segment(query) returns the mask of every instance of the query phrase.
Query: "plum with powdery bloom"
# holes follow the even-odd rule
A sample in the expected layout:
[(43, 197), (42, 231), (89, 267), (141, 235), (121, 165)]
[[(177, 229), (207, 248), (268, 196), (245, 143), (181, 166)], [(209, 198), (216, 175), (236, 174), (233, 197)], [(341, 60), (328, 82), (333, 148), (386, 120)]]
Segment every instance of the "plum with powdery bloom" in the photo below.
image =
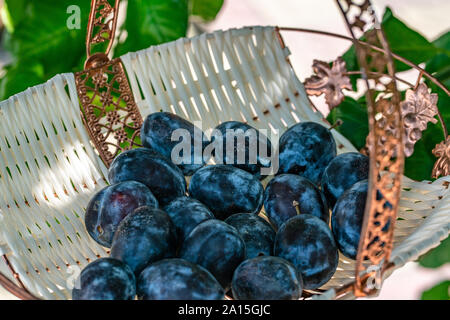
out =
[(193, 229), (182, 245), (180, 252), (180, 257), (203, 267), (212, 273), (224, 289), (228, 289), (231, 283), (233, 272), (241, 262), (245, 259), (246, 253), (245, 243), (235, 228), (222, 221), (215, 219), (204, 221)]
[[(214, 128), (222, 134), (218, 136), (212, 136), (211, 140), (213, 144), (217, 140), (222, 143), (223, 150), (221, 162), (219, 163), (231, 165), (255, 175), (259, 179), (266, 177), (261, 175), (261, 168), (264, 167), (269, 168), (271, 164), (270, 157), (272, 152), (271, 147), (271, 143), (269, 139), (259, 131), (250, 125), (236, 121), (227, 121)], [(233, 159), (227, 152), (227, 144), (233, 151)], [(238, 153), (244, 152), (244, 159), (238, 159)], [(261, 149), (264, 148), (264, 155)], [(241, 164), (239, 160), (244, 160)], [(232, 136), (226, 133), (232, 133)]]
[(335, 141), (329, 129), (315, 122), (301, 122), (291, 127), (281, 136), (279, 144), (279, 174), (286, 173), (298, 174), (307, 178), (317, 185), (319, 184), (323, 173), (329, 162), (335, 157), (337, 152)]
[(186, 183), (185, 178), (181, 170), (168, 159), (155, 151), (145, 148), (139, 148), (125, 151), (115, 158), (111, 164), (108, 176), (110, 183), (115, 183), (132, 180), (141, 182), (147, 186), (152, 192), (162, 207), (177, 197), (185, 195), (186, 189)]
[(329, 163), (322, 177), (321, 184), (323, 192), (328, 202), (329, 207), (333, 208), (338, 198), (355, 183), (362, 180), (368, 179), (369, 173), (369, 158), (362, 154), (355, 152), (347, 152), (349, 153), (344, 153), (337, 156)]
[(337, 268), (339, 258), (338, 251), (333, 235), (327, 224), (322, 220), (310, 214), (301, 214), (290, 219), (284, 223), (278, 231), (275, 239), (274, 250), (274, 255), (285, 259), (291, 262), (302, 275), (303, 283), (305, 289), (317, 289), (330, 280)]
[(294, 174), (282, 174), (273, 178), (266, 187), (264, 195), (264, 205), (265, 211), (270, 221), (276, 228), (280, 228), (283, 223), (289, 219), (299, 214), (311, 214), (321, 219), (327, 223), (329, 222), (329, 210), (323, 194), (312, 182), (305, 178)]
[[(141, 139), (144, 147), (155, 150), (163, 155), (168, 159), (172, 159), (172, 151), (180, 142), (180, 140), (172, 141), (173, 135), (177, 130), (184, 130), (184, 132), (179, 131), (180, 133), (188, 135), (190, 146), (190, 152), (189, 156), (183, 155), (181, 157), (183, 161), (178, 166), (182, 171), (184, 175), (189, 176), (193, 174), (198, 169), (205, 165), (205, 160), (203, 157), (203, 151), (210, 142), (202, 131), (192, 123), (174, 114), (167, 112), (156, 112), (146, 117), (142, 126), (141, 133)], [(194, 147), (198, 144), (197, 149)]]
[(174, 224), (176, 228), (178, 237), (178, 241), (181, 245), (181, 243), (197, 225), (204, 221), (215, 218), (212, 212), (204, 205), (199, 201), (193, 198), (184, 196), (175, 199), (166, 206), (164, 210), (170, 217)]
[(363, 180), (356, 183), (349, 189), (345, 191), (337, 201), (332, 213), (331, 222), (332, 230), (339, 249), (345, 256), (352, 259), (356, 259), (364, 215), (368, 189), (368, 180)]
[(270, 256), (273, 252), (273, 246), (276, 233), (269, 223), (258, 215), (245, 213), (238, 213), (227, 218), (224, 222), (236, 228), (244, 241), (246, 246), (246, 259), (253, 258), (262, 255)]
[(137, 276), (149, 263), (151, 263), (166, 258), (174, 257), (176, 253), (177, 243), (176, 232), (175, 227), (168, 214), (158, 208), (140, 207), (122, 221), (119, 225), (112, 243), (111, 256), (126, 263)]
[(296, 300), (300, 298), (302, 293), (302, 279), (301, 275), (290, 262), (282, 258), (270, 256), (262, 256), (247, 260), (241, 263), (234, 273), (232, 283), (232, 291), (234, 299), (243, 300)]
[(195, 173), (190, 180), (189, 191), (189, 195), (206, 205), (213, 213), (217, 219), (224, 220), (229, 216), (236, 213), (258, 213), (262, 207), (263, 201), (263, 187), (260, 181), (256, 177), (245, 171), (235, 167), (227, 165), (211, 165), (202, 168)]
[(90, 201), (86, 209), (85, 220), (85, 225), (88, 232), (92, 238), (100, 244), (106, 247), (110, 247), (114, 235), (119, 224), (125, 217), (133, 212), (137, 207), (144, 206), (158, 207), (158, 202), (148, 187), (141, 183), (134, 181), (125, 181), (105, 187), (95, 195)]
[(224, 300), (224, 290), (211, 273), (202, 267), (183, 259), (165, 259), (149, 265), (144, 269), (138, 278), (137, 283), (137, 294), (139, 299), (146, 300)]
[(85, 267), (76, 281), (74, 289), (72, 291), (72, 300), (133, 300), (136, 294), (136, 282), (134, 274), (126, 264), (118, 260), (111, 258), (100, 258)]

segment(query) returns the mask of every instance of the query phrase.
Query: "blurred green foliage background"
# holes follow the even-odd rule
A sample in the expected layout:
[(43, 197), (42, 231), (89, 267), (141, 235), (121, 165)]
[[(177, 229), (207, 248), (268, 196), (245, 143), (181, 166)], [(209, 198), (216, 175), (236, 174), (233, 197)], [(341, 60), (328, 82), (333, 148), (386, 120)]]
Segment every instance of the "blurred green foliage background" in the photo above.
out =
[[(5, 28), (2, 34), (2, 46), (11, 54), (12, 60), (5, 68), (4, 73), (0, 80), (0, 101), (5, 99), (32, 86), (42, 83), (59, 73), (81, 71), (86, 57), (85, 40), (91, 0), (4, 0), (1, 16)], [(113, 55), (117, 57), (125, 53), (146, 48), (150, 46), (174, 40), (185, 36), (191, 19), (207, 22), (213, 20), (223, 5), (223, 0), (129, 0), (126, 6), (126, 12), (125, 21), (118, 32), (124, 40), (116, 44)], [(76, 4), (80, 9), (80, 29), (70, 30), (67, 25), (70, 14), (68, 8)], [(109, 0), (110, 4), (114, 6), (114, 0)]]

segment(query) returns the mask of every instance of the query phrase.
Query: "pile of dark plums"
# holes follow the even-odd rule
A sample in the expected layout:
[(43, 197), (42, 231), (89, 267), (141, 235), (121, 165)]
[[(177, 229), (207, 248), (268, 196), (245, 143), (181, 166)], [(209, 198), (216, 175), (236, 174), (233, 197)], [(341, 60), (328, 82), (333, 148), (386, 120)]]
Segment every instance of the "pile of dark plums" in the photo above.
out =
[[(109, 169), (109, 185), (97, 193), (90, 201), (86, 210), (85, 225), (90, 236), (101, 245), (110, 249), (110, 256), (93, 261), (84, 268), (72, 293), (74, 299), (224, 299), (226, 294), (235, 299), (299, 299), (304, 289), (313, 290), (326, 284), (336, 271), (340, 252), (348, 258), (356, 259), (368, 187), (369, 158), (354, 152), (337, 155), (336, 144), (329, 129), (315, 122), (302, 122), (292, 126), (280, 137), (277, 155), (279, 169), (264, 189), (262, 182), (266, 177), (260, 170), (271, 165), (268, 160), (273, 153), (270, 141), (261, 133), (247, 124), (235, 121), (224, 122), (214, 130), (224, 135), (214, 135), (210, 141), (205, 134), (194, 134), (199, 127), (176, 115), (164, 112), (150, 114), (145, 120), (141, 132), (143, 147), (123, 152), (115, 158)], [(191, 134), (190, 161), (176, 165), (173, 161), (173, 151), (177, 143), (171, 135), (180, 129)], [(194, 145), (203, 152), (211, 143), (231, 145), (235, 156), (243, 150), (250, 154), (255, 148), (258, 156), (233, 157), (233, 152), (212, 153), (216, 164), (205, 164), (208, 159), (194, 150)], [(242, 140), (227, 134), (231, 130), (246, 132), (250, 128), (257, 132), (258, 148), (248, 134)], [(266, 157), (260, 156), (261, 147), (267, 147)]]

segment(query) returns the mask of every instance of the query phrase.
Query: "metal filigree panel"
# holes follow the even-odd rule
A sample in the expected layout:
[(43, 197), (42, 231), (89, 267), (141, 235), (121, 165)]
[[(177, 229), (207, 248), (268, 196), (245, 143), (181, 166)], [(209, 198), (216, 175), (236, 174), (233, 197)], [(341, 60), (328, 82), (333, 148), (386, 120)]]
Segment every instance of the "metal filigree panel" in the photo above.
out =
[[(363, 77), (367, 87), (367, 102), (370, 132), (368, 137), (370, 162), (369, 187), (357, 259), (356, 277), (354, 290), (356, 296), (363, 296), (372, 294), (376, 292), (381, 282), (383, 270), (386, 268), (392, 249), (393, 234), (401, 188), (401, 181), (404, 164), (403, 137), (404, 132), (399, 94), (396, 87), (394, 66), (389, 46), (368, 0), (363, 1), (337, 0), (338, 5), (342, 12), (354, 41)], [(364, 34), (366, 40), (365, 44), (358, 41), (357, 36)], [(370, 45), (383, 48), (382, 52), (373, 49)], [(391, 79), (382, 79), (382, 74), (388, 74)]]
[(105, 164), (109, 165), (115, 157), (122, 151), (140, 145), (139, 135), (141, 126), (143, 121), (133, 97), (129, 84), (120, 59), (115, 59), (98, 67), (79, 72), (75, 76), (78, 93), (81, 103), (83, 120), (94, 144)]
[(104, 53), (108, 55), (112, 46), (117, 25), (119, 0), (115, 0), (115, 4), (113, 7), (108, 0), (91, 0), (91, 10), (89, 20), (86, 42), (87, 58), (89, 59), (91, 55), (91, 51), (94, 46), (108, 41), (108, 45)]
[[(108, 55), (112, 46), (117, 25), (120, 0), (115, 0), (114, 7), (109, 3), (113, 0), (92, 0), (86, 41), (87, 57), (84, 70), (75, 74), (76, 85), (81, 105), (82, 118), (90, 136), (104, 163), (108, 166), (120, 152), (140, 145), (139, 135), (141, 126), (143, 121), (133, 97), (121, 60), (117, 59), (110, 61)], [(92, 48), (96, 45), (105, 42), (109, 42), (104, 51), (91, 54)]]

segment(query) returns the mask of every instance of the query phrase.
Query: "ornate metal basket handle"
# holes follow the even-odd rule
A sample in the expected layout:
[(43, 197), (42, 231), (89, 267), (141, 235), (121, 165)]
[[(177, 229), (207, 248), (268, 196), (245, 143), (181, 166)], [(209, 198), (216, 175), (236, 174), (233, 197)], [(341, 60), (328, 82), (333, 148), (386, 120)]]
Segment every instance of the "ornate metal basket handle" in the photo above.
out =
[[(85, 69), (89, 68), (88, 63), (93, 57), (108, 56), (113, 45), (117, 26), (120, 0), (116, 0), (113, 8), (107, 0), (91, 0), (91, 8), (87, 30), (86, 45), (86, 60)], [(106, 42), (108, 40), (108, 45), (105, 51), (97, 54), (92, 55), (92, 50), (95, 45)]]
[[(75, 74), (76, 85), (81, 104), (82, 118), (89, 134), (103, 162), (107, 167), (118, 153), (138, 145), (139, 133), (143, 121), (134, 99), (123, 65), (120, 59), (109, 60), (108, 55), (112, 47), (117, 26), (120, 0), (115, 0), (115, 7), (111, 6), (108, 0), (92, 0), (91, 5), (86, 43), (87, 57), (85, 64), (85, 70)], [(108, 45), (105, 51), (92, 54), (92, 49), (96, 44), (108, 41)]]
[[(386, 269), (392, 249), (393, 234), (396, 220), (401, 188), (401, 181), (404, 167), (403, 132), (403, 124), (400, 106), (400, 97), (396, 87), (394, 65), (390, 49), (380, 25), (372, 9), (370, 1), (335, 0), (343, 15), (353, 39), (361, 69), (362, 76), (367, 86), (367, 103), (369, 119), (369, 144), (370, 164), (369, 187), (357, 258), (354, 291), (355, 296), (364, 296), (374, 294), (380, 287), (383, 273)], [(364, 34), (368, 43), (383, 48), (384, 52), (375, 51), (369, 46), (362, 46), (355, 35), (359, 32)], [(385, 69), (392, 80), (387, 84), (381, 83), (379, 74), (386, 73)], [(385, 90), (383, 95), (376, 96), (375, 86), (384, 86)], [(373, 29), (368, 30), (371, 24)]]

